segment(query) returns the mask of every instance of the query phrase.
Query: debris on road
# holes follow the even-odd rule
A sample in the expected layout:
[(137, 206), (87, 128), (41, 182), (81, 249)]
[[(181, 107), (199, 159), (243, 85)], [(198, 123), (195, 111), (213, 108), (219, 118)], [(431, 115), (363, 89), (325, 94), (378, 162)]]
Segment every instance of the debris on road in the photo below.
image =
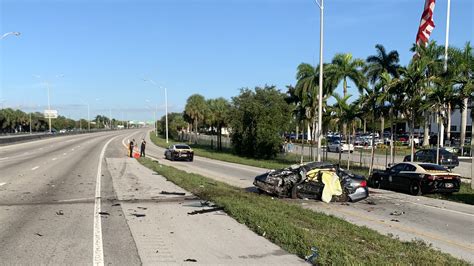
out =
[(186, 214), (191, 215), (192, 215), (208, 213), (212, 212), (221, 211), (225, 209), (222, 207), (213, 207), (215, 208), (205, 209), (189, 212)]
[(61, 210), (60, 210), (55, 213), (58, 215), (64, 215), (63, 211)]
[(396, 222), (401, 222), (397, 219), (391, 219), (391, 221)]
[(114, 204), (110, 205), (114, 207), (115, 206), (120, 206), (122, 204), (119, 203)]
[(99, 215), (106, 215), (106, 216), (110, 215), (110, 213), (106, 212), (99, 212)]
[(391, 213), (390, 214), (390, 215), (395, 216), (400, 216), (406, 213), (404, 211), (400, 212), (399, 211), (395, 211)]
[(34, 234), (41, 237), (43, 236), (43, 235), (39, 233)]
[(144, 214), (137, 213), (133, 213), (130, 215), (137, 217), (138, 218), (147, 216)]
[(143, 210), (147, 210), (147, 208), (145, 207), (136, 207), (139, 209)]
[(179, 192), (175, 192), (161, 191), (160, 194), (167, 195), (179, 195), (183, 196), (187, 193)]
[(373, 201), (367, 201), (367, 204), (372, 205), (378, 205)]
[(187, 262), (197, 262), (197, 260), (195, 259), (187, 259), (183, 261)]
[(308, 256), (305, 257), (305, 260), (314, 265), (316, 265), (316, 263), (315, 263), (318, 256), (318, 249), (316, 247), (312, 247), (311, 250), (312, 254)]

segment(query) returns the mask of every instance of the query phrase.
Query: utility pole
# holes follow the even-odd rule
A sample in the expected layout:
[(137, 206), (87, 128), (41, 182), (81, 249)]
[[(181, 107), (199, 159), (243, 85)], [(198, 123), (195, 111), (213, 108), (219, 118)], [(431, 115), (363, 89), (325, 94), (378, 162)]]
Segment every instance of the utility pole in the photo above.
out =
[(322, 131), (323, 130), (322, 123), (322, 108), (323, 86), (323, 55), (324, 21), (324, 0), (320, 0), (320, 2), (316, 1), (320, 9), (320, 54), (319, 77), (319, 86), (318, 109), (318, 117), (317, 136), (318, 140), (317, 145), (317, 161), (320, 162), (321, 160), (321, 153)]

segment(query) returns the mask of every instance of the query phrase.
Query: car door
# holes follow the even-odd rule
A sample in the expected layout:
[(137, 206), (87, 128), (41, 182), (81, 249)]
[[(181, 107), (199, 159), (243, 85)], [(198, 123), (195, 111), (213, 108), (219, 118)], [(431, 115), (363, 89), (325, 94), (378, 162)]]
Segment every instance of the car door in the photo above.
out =
[(421, 151), (417, 151), (414, 155), (414, 161), (419, 162), (424, 162), (425, 158), (425, 151), (423, 150), (419, 150)]
[(401, 189), (408, 191), (409, 189), (413, 178), (414, 180), (416, 173), (416, 168), (414, 165), (408, 164), (404, 164), (404, 168), (399, 172), (396, 179), (398, 188)]
[(405, 164), (401, 163), (392, 167), (389, 172), (388, 179), (388, 183), (390, 188), (399, 189), (401, 188), (400, 172), (405, 168)]

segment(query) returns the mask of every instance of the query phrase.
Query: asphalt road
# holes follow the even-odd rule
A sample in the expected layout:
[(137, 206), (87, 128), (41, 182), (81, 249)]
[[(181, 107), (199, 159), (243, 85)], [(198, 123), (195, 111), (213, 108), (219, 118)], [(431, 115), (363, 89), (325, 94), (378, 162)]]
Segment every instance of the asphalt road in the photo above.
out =
[[(355, 224), (366, 226), (382, 233), (396, 236), (403, 240), (421, 239), (431, 244), (436, 248), (474, 263), (474, 206), (423, 197), (417, 197), (391, 191), (371, 189), (369, 199), (351, 204), (332, 203), (328, 204), (321, 202), (302, 200), (298, 202), (306, 208), (340, 217)], [(169, 161), (163, 158), (164, 149), (148, 144), (147, 154), (158, 160), (163, 164), (170, 165), (188, 172), (196, 173), (240, 187), (251, 190), (253, 179), (256, 175), (264, 173), (267, 169), (253, 167), (213, 160), (201, 157), (197, 153), (192, 162)], [(147, 142), (152, 143), (148, 135)]]
[(199, 201), (186, 191), (186, 196), (160, 196), (160, 190), (183, 191), (126, 156), (124, 144), (129, 139), (140, 139), (144, 131), (125, 130), (82, 135), (66, 136), (0, 147), (0, 265), (87, 265), (91, 264), (100, 265), (155, 265), (159, 264), (176, 265), (186, 264), (188, 260), (196, 260), (198, 264), (284, 264), (289, 265), (305, 264), (302, 260), (284, 251), (264, 238), (255, 234), (222, 212), (191, 216), (187, 214), (190, 210), (203, 209)]

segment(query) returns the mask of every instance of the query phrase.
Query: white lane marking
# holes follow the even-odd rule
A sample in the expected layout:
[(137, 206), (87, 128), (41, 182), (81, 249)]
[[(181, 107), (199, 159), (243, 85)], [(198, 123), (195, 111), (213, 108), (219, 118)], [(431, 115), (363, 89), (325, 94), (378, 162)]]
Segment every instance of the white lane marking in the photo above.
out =
[(38, 169), (39, 167), (40, 166), (36, 166), (31, 169), (33, 171)]
[(4, 183), (0, 183), (0, 187), (7, 184), (8, 183), (2, 182)]
[(99, 161), (96, 180), (95, 204), (94, 207), (94, 223), (93, 246), (93, 265), (104, 265), (103, 243), (102, 238), (101, 217), (99, 213), (101, 212), (101, 175), (102, 162), (104, 158), (105, 151), (110, 142), (116, 138), (117, 136), (110, 139), (103, 147), (101, 153), (99, 157)]
[(52, 162), (53, 161), (57, 160), (57, 158), (52, 158)]
[(3, 160), (9, 159), (9, 157), (3, 157), (5, 158), (0, 158), (0, 161)]

